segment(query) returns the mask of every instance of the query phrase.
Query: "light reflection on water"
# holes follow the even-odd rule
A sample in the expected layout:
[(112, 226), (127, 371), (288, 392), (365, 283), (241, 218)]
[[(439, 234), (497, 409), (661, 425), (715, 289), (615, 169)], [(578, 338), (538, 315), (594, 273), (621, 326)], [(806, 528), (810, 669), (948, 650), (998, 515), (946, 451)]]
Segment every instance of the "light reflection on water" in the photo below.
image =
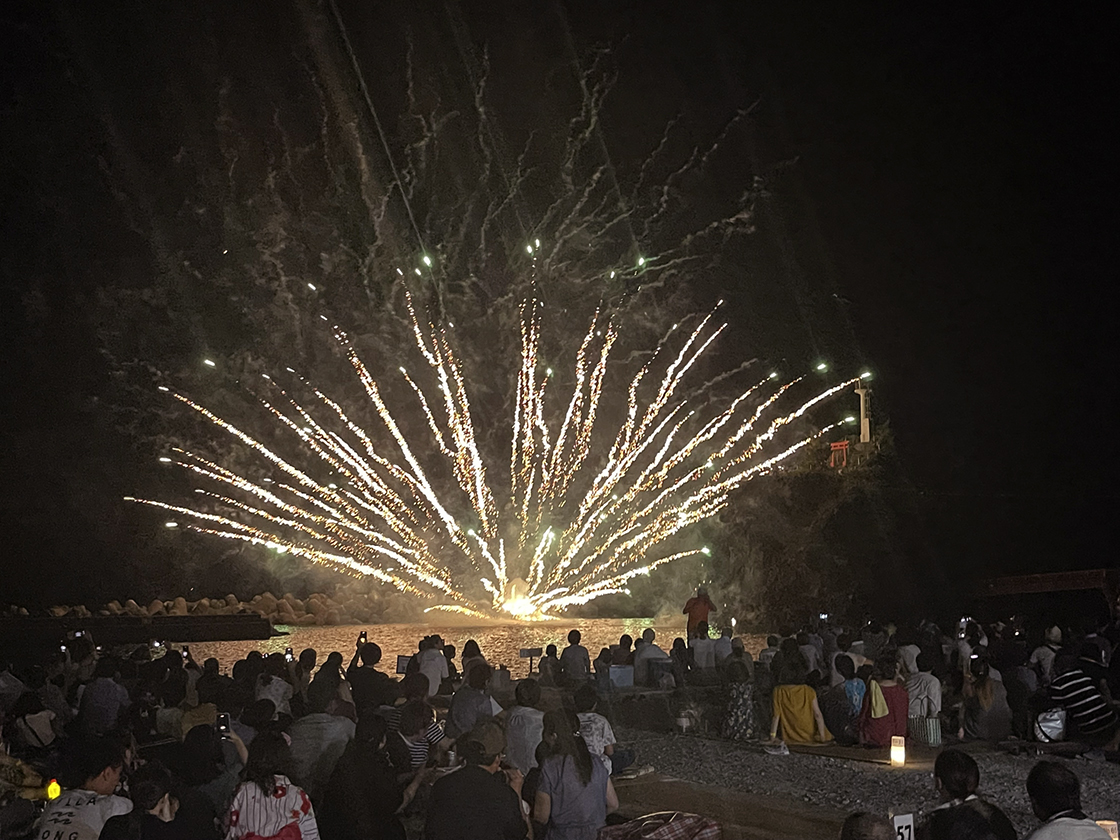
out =
[[(615, 644), (624, 632), (637, 639), (650, 623), (650, 619), (585, 619), (570, 623), (565, 621), (533, 623), (462, 626), (431, 624), (389, 624), (385, 625), (277, 628), (290, 630), (290, 635), (273, 637), (269, 640), (244, 640), (191, 643), (191, 654), (198, 663), (209, 657), (216, 657), (227, 672), (236, 661), (255, 649), (263, 653), (282, 652), (290, 645), (297, 654), (306, 647), (317, 649), (320, 664), (331, 651), (340, 651), (348, 663), (353, 653), (358, 634), (363, 629), (367, 631), (369, 641), (377, 643), (383, 651), (382, 670), (392, 671), (397, 655), (410, 655), (416, 651), (419, 638), (437, 632), (446, 642), (455, 645), (458, 658), (467, 639), (475, 639), (491, 666), (507, 665), (515, 678), (524, 675), (529, 663), (519, 661), (519, 649), (541, 647), (554, 643), (562, 651), (569, 630), (576, 626), (582, 633), (582, 642), (594, 660), (601, 648)], [(657, 643), (667, 650), (676, 636), (684, 637), (684, 615), (678, 623), (668, 624), (659, 620), (652, 624), (657, 634)], [(744, 647), (754, 655), (765, 646), (765, 636), (743, 635)]]

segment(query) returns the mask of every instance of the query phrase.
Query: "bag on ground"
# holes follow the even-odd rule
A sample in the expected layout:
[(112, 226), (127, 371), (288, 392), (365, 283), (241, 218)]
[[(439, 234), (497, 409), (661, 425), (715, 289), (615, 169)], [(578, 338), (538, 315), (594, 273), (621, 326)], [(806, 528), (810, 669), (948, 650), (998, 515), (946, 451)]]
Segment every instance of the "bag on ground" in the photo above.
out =
[(941, 732), (941, 723), (939, 717), (911, 716), (908, 720), (908, 732), (910, 739), (919, 744), (931, 747), (939, 747), (942, 741)]
[(1036, 717), (1034, 727), (1034, 733), (1037, 741), (1047, 743), (1066, 740), (1066, 711), (1063, 707), (1041, 711)]
[(620, 825), (605, 827), (599, 831), (598, 840), (722, 840), (722, 831), (720, 825), (715, 821), (693, 814), (681, 812), (660, 812), (635, 819)]

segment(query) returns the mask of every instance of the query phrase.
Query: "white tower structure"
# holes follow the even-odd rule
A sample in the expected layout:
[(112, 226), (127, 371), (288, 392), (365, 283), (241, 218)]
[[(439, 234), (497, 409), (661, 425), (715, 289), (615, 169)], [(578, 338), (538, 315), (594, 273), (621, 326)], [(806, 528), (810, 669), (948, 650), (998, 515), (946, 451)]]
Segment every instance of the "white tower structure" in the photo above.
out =
[(870, 389), (862, 378), (855, 391), (859, 396), (860, 402), (860, 443), (870, 443), (871, 439), (868, 397), (870, 393)]

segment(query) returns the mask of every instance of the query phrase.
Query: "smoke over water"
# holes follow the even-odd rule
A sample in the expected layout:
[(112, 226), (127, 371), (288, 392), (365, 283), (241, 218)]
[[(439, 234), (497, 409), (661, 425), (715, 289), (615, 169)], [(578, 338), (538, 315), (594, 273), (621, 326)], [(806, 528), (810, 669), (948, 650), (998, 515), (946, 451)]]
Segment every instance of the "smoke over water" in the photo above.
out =
[[(669, 366), (715, 305), (720, 285), (744, 273), (735, 262), (766, 192), (767, 172), (752, 172), (743, 150), (750, 145), (751, 101), (740, 102), (711, 121), (661, 101), (635, 116), (634, 75), (610, 48), (576, 44), (561, 21), (558, 37), (530, 56), (503, 37), (483, 37), (453, 9), (433, 27), (417, 12), (298, 2), (283, 13), (222, 9), (184, 24), (174, 51), (150, 40), (152, 74), (168, 99), (189, 104), (158, 123), (120, 120), (127, 98), (101, 100), (99, 114), (114, 155), (106, 174), (132, 231), (148, 245), (153, 272), (141, 282), (104, 289), (98, 303), (101, 345), (116, 375), (116, 417), (154, 452), (188, 467), (187, 479), (156, 473), (133, 491), (181, 517), (212, 517), (205, 531), (255, 544), (256, 555), (285, 550), (464, 609), (563, 609), (592, 595), (625, 594), (633, 572), (676, 558), (698, 557), (705, 543), (688, 530), (718, 510), (739, 481), (778, 466), (758, 447), (747, 461), (734, 461), (762, 435), (775, 456), (835, 423), (834, 410), (810, 424), (803, 408), (814, 389), (748, 424), (755, 410), (799, 371), (770, 382), (758, 336), (736, 329), (684, 368), (691, 379), (682, 387)], [(83, 69), (94, 82), (110, 70), (79, 19), (71, 20), (74, 39), (85, 42)], [(442, 349), (430, 383), (409, 379), (425, 346)], [(178, 410), (152, 404), (152, 387), (181, 396)], [(597, 486), (613, 455), (641, 454)], [(177, 77), (174, 62), (188, 53), (199, 59), (193, 75)], [(604, 546), (606, 558), (560, 550), (579, 544)], [(675, 484), (674, 470), (693, 476), (698, 496)], [(543, 487), (577, 460), (573, 481)], [(537, 358), (526, 362), (526, 330), (535, 331)], [(663, 497), (649, 509), (637, 502), (639, 489)], [(589, 389), (601, 360), (602, 403)], [(185, 538), (181, 557), (209, 551)], [(689, 447), (712, 421), (720, 433)], [(595, 533), (602, 515), (620, 530)], [(627, 389), (647, 366), (651, 372), (630, 395)], [(736, 307), (755, 293), (740, 285)], [(555, 517), (554, 543), (540, 548)], [(142, 31), (154, 21), (128, 21)], [(247, 37), (258, 26), (270, 37)]]

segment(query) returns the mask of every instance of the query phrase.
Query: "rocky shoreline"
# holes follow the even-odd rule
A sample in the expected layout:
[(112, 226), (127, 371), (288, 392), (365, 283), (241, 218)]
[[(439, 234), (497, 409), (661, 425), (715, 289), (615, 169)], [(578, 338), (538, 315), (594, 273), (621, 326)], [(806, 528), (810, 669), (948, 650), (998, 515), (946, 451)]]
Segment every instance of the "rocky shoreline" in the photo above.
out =
[[(786, 756), (767, 755), (757, 743), (728, 741), (618, 727), (616, 732), (619, 742), (636, 750), (638, 763), (653, 765), (659, 774), (747, 793), (778, 796), (841, 812), (868, 811), (884, 814), (923, 813), (937, 806), (930, 766), (893, 769), (881, 764), (795, 752)], [(1038, 826), (1027, 799), (1024, 780), (1038, 758), (1011, 755), (986, 746), (966, 745), (980, 766), (982, 795), (1004, 810), (1022, 837)], [(1081, 758), (1068, 760), (1069, 766), (1081, 779), (1083, 808), (1092, 819), (1120, 819), (1120, 765)]]
[[(136, 617), (177, 616), (202, 616), (252, 614), (260, 615), (275, 624), (302, 627), (405, 622), (415, 620), (420, 614), (420, 608), (413, 599), (399, 596), (395, 589), (388, 591), (364, 581), (356, 581), (351, 584), (340, 585), (332, 595), (316, 591), (303, 600), (288, 592), (278, 596), (270, 592), (259, 593), (246, 602), (231, 593), (222, 598), (203, 598), (188, 600), (182, 596), (169, 600), (154, 599), (145, 606), (132, 599), (111, 601), (103, 606), (91, 609), (84, 605), (57, 605), (49, 608), (45, 614), (55, 617), (129, 616)], [(4, 614), (26, 616), (30, 614), (25, 607), (9, 607)]]

